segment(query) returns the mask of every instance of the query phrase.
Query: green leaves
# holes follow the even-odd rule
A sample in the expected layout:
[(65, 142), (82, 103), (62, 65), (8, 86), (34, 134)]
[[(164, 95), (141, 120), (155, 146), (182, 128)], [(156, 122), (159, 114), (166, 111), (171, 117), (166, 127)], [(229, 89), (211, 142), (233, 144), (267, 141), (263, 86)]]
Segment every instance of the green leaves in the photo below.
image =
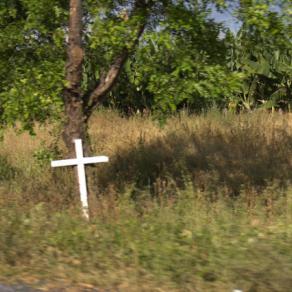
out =
[(242, 89), (242, 93), (238, 96), (238, 100), (244, 104), (249, 103), (249, 108), (264, 104), (265, 108), (269, 105), (277, 106), (279, 101), (283, 102), (287, 104), (291, 101), (291, 84), (290, 82), (292, 74), (291, 70), (292, 66), (291, 19), (287, 17), (287, 10), (289, 3), (284, 0), (281, 5), (274, 1), (242, 1), (238, 12), (243, 24), (241, 29), (236, 37), (232, 42), (229, 52), (229, 60), (228, 65), (230, 69), (237, 71), (241, 71), (245, 76)]
[(56, 118), (60, 113), (62, 104), (61, 101), (61, 91), (63, 87), (62, 79), (62, 75), (57, 75), (56, 69), (58, 69), (62, 72), (63, 63), (53, 64), (46, 62), (41, 66), (32, 68), (29, 74), (25, 71), (21, 72), (14, 77), (17, 77), (12, 86), (7, 85), (6, 90), (0, 93), (1, 106), (3, 110), (2, 120), (7, 124), (13, 124), (17, 121), (22, 122), (24, 128), (31, 131), (35, 121), (44, 122), (49, 118)]
[(143, 93), (147, 92), (147, 96), (152, 98), (152, 108), (161, 109), (165, 112), (174, 111), (180, 106), (187, 104), (193, 108), (198, 110), (209, 107), (215, 103), (220, 102), (229, 96), (238, 92), (240, 88), (241, 73), (229, 72), (223, 62), (226, 49), (223, 40), (218, 38), (221, 27), (207, 18), (208, 12), (204, 9), (196, 11), (186, 9), (184, 5), (168, 8), (165, 19), (161, 22), (158, 30), (153, 32), (149, 31), (145, 33), (140, 46), (130, 64), (127, 68), (128, 77), (131, 83)]
[(0, 122), (2, 125), (11, 125), (18, 121), (22, 123), (23, 128), (32, 131), (33, 125), (35, 121), (43, 122), (50, 118), (56, 118), (60, 114), (62, 106), (61, 92), (63, 87), (64, 73), (64, 53), (66, 49), (64, 46), (64, 24), (68, 13), (66, 1), (57, 0), (49, 1), (19, 0), (5, 1), (0, 5), (0, 14), (7, 16), (1, 21), (0, 40), (0, 114), (1, 112)]
[[(129, 51), (129, 59), (122, 70), (119, 80), (109, 94), (106, 103), (125, 108), (150, 108), (169, 112), (186, 105), (195, 110), (201, 110), (213, 105), (227, 107), (235, 102), (241, 103), (250, 108), (259, 104), (270, 104), (265, 101), (292, 100), (291, 93), (292, 60), (291, 55), (291, 2), (284, 0), (280, 2), (269, 0), (242, 0), (236, 15), (242, 23), (242, 27), (237, 36), (232, 35), (223, 25), (211, 19), (210, 13), (215, 6), (222, 11), (226, 8), (226, 1), (217, 0), (193, 1), (155, 1), (150, 8), (140, 10), (132, 15), (134, 1), (104, 1), (84, 0), (84, 40), (85, 58), (83, 72), (82, 92), (87, 93), (95, 87), (118, 55), (125, 49), (133, 47), (133, 41), (142, 18), (147, 17), (146, 28), (138, 46)], [(69, 9), (67, 0), (3, 0), (0, 5), (0, 121), (2, 125), (13, 124), (16, 120), (21, 121), (26, 129), (31, 129), (34, 121), (44, 122), (48, 118), (56, 118), (62, 111), (62, 89), (64, 85), (64, 73), (66, 53)]]

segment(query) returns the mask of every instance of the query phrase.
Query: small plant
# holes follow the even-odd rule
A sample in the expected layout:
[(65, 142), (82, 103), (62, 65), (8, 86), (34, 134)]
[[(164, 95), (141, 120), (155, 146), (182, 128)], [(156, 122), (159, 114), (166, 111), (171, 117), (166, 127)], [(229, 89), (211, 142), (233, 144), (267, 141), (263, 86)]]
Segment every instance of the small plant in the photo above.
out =
[(9, 180), (14, 178), (17, 171), (9, 162), (7, 158), (1, 155), (0, 156), (0, 181)]
[(33, 156), (37, 162), (38, 165), (42, 166), (49, 165), (50, 161), (54, 159), (60, 155), (60, 151), (58, 147), (55, 143), (49, 146), (50, 147), (46, 146), (44, 142), (42, 142), (40, 147), (34, 151)]

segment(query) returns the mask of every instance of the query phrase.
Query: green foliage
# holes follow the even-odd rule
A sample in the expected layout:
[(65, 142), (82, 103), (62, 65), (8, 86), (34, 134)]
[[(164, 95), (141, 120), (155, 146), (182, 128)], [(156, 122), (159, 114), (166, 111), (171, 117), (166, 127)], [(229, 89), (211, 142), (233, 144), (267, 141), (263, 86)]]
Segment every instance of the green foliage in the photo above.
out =
[(240, 86), (240, 74), (234, 73), (230, 73), (218, 62), (219, 60), (214, 61), (208, 54), (208, 52), (201, 51), (192, 44), (183, 44), (184, 40), (180, 38), (170, 37), (168, 32), (162, 31), (156, 34), (147, 35), (145, 41), (148, 45), (141, 49), (137, 58), (131, 68), (130, 76), (137, 87), (142, 87), (146, 82), (146, 89), (153, 97), (153, 106), (167, 110), (175, 110), (177, 106), (186, 103), (198, 109), (215, 103), (236, 92)]
[(250, 109), (259, 104), (263, 104), (265, 108), (272, 108), (281, 104), (285, 107), (292, 102), (291, 90), (292, 62), (292, 44), (291, 40), (292, 36), (291, 25), (291, 3), (282, 0), (282, 5), (277, 4), (277, 9), (272, 9), (277, 1), (242, 1), (239, 11), (239, 16), (243, 23), (238, 35), (233, 39), (231, 47), (228, 66), (235, 72), (241, 71), (245, 76), (241, 94), (237, 97), (244, 107)]
[[(112, 289), (117, 286), (122, 287), (121, 291), (139, 291), (143, 285), (148, 292), (163, 287), (169, 291), (192, 291), (195, 286), (201, 291), (221, 290), (228, 291), (237, 287), (247, 291), (255, 287), (261, 291), (270, 291), (272, 286), (274, 291), (287, 291), (291, 286), (291, 246), (292, 242), (291, 217), (291, 191), (280, 195), (274, 202), (273, 215), (269, 215), (268, 209), (259, 203), (247, 209), (244, 201), (232, 202), (222, 199), (212, 203), (204, 198), (204, 193), (196, 193), (190, 188), (180, 193), (176, 202), (165, 202), (161, 204), (149, 201), (148, 206), (143, 208), (143, 215), (136, 210), (135, 204), (126, 193), (102, 216), (89, 223), (83, 220), (74, 212), (58, 212), (49, 210), (41, 203), (27, 210), (12, 204), (0, 208), (0, 270), (2, 279), (19, 279), (27, 273), (45, 283), (54, 282), (58, 279), (72, 285), (82, 283), (104, 289)], [(267, 192), (267, 199), (271, 195)]]
[(0, 26), (0, 52), (1, 56), (0, 63), (0, 108), (1, 114), (0, 121), (2, 125), (13, 124), (17, 121), (22, 122), (25, 129), (32, 130), (33, 122), (37, 121), (44, 122), (49, 116), (54, 118), (60, 114), (62, 103), (60, 97), (63, 86), (64, 57), (65, 49), (63, 37), (68, 11), (64, 1), (44, 1), (30, 1), (24, 0), (6, 1), (1, 1), (0, 8), (1, 19)]
[[(167, 113), (187, 105), (190, 109), (201, 110), (212, 106), (227, 107), (235, 111), (239, 105), (249, 109), (261, 104), (268, 108), (283, 103), (287, 106), (291, 101), (291, 1), (253, 0), (240, 1), (240, 5), (233, 12), (242, 25), (238, 34), (234, 37), (224, 25), (211, 19), (211, 11), (215, 9), (226, 11), (229, 1), (154, 1), (152, 7), (146, 16), (146, 11), (141, 11), (136, 15), (131, 15), (133, 1), (84, 1), (84, 38), (85, 60), (83, 70), (82, 90), (86, 93), (90, 92), (98, 83), (102, 75), (124, 48), (131, 48), (138, 23), (141, 19), (147, 17), (146, 29), (137, 46), (130, 51), (129, 58), (116, 85), (109, 94), (105, 104), (126, 108), (140, 109), (147, 108)], [(66, 55), (68, 19), (68, 1), (62, 0), (42, 1), (36, 0), (3, 0), (0, 4), (0, 122), (2, 126), (14, 124), (19, 120), (25, 129), (32, 131), (34, 121), (42, 122), (60, 117), (63, 109), (62, 92), (64, 85), (64, 72)]]
[(229, 31), (220, 24), (210, 20), (208, 6), (193, 5), (189, 7), (180, 2), (167, 8), (163, 18), (158, 20), (156, 28), (145, 33), (141, 44), (129, 62), (119, 84), (112, 94), (113, 103), (124, 108), (140, 108), (162, 109), (165, 113), (187, 105), (191, 109), (201, 110), (215, 105), (228, 108), (232, 111), (237, 111), (239, 107), (249, 110), (259, 105), (269, 108), (279, 105), (287, 109), (291, 100), (291, 10), (289, 2), (263, 1), (242, 2), (238, 9), (233, 12), (242, 23), (242, 27), (236, 36), (232, 35)]
[[(127, 65), (123, 81), (113, 94), (122, 97), (120, 103), (118, 97), (115, 102), (137, 107), (149, 107), (153, 109), (161, 109), (165, 112), (173, 111), (184, 104), (188, 104), (192, 108), (199, 110), (218, 104), (222, 104), (226, 97), (239, 93), (242, 76), (241, 72), (229, 72), (225, 64), (226, 54), (224, 39), (219, 37), (223, 27), (208, 18), (210, 12), (206, 5), (187, 6), (180, 2), (178, 4), (167, 7), (164, 18), (160, 19), (154, 30), (149, 30), (144, 34), (141, 44)], [(127, 81), (127, 90), (122, 89)]]
[(50, 164), (50, 162), (60, 156), (60, 151), (58, 147), (55, 143), (49, 146), (50, 147), (46, 146), (44, 142), (42, 142), (40, 146), (37, 150), (34, 151), (33, 156), (39, 165), (43, 167), (48, 167)]

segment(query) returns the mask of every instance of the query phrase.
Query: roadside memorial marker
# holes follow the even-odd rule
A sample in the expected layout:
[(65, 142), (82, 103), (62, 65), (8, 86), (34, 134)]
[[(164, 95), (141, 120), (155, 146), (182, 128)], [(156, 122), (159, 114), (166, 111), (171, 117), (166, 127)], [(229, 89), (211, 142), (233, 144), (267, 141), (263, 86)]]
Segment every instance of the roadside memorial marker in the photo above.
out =
[(82, 205), (82, 210), (84, 215), (87, 219), (89, 218), (88, 207), (88, 199), (86, 179), (85, 168), (85, 164), (90, 164), (107, 162), (110, 160), (107, 156), (85, 157), (83, 155), (82, 139), (76, 139), (74, 140), (75, 146), (76, 158), (72, 159), (62, 160), (51, 161), (51, 167), (75, 166), (77, 166), (77, 171), (79, 183), (80, 196)]

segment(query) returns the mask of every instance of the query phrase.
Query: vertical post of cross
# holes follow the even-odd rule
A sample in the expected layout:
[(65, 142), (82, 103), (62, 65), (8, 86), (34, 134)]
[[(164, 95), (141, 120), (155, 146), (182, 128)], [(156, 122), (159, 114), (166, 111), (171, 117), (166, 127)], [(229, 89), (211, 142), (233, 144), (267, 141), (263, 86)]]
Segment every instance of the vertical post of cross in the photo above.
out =
[(88, 219), (89, 218), (88, 201), (87, 185), (86, 180), (85, 168), (83, 160), (83, 155), (82, 140), (80, 139), (76, 139), (74, 140), (75, 146), (76, 155), (77, 163), (77, 170), (79, 182), (80, 197), (84, 216)]

